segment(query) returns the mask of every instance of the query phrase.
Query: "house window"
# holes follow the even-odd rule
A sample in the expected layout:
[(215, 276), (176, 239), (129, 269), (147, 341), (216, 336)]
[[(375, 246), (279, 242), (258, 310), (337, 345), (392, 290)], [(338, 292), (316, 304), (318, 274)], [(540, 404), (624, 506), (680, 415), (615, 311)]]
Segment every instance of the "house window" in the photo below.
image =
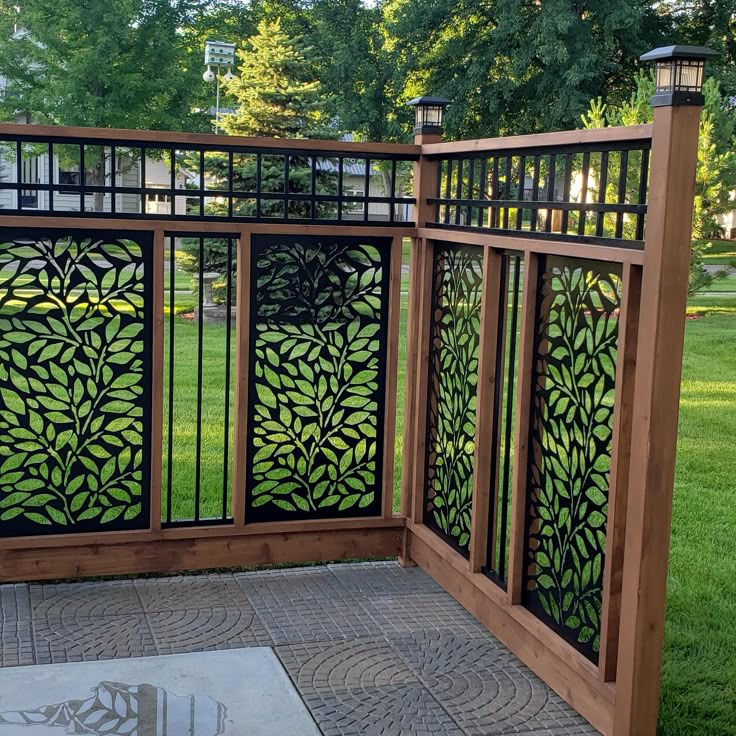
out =
[(60, 167), (58, 174), (58, 183), (61, 185), (70, 185), (79, 186), (81, 182), (81, 179), (79, 170), (70, 168), (65, 170)]
[[(344, 206), (344, 210), (348, 212), (364, 212), (364, 206), (363, 202), (351, 202), (347, 201)], [(357, 189), (344, 189), (344, 196), (347, 198), (358, 198), (365, 199), (365, 190)]]
[(171, 204), (172, 198), (170, 195), (162, 193), (148, 193), (146, 196), (146, 212), (154, 214), (171, 214)]

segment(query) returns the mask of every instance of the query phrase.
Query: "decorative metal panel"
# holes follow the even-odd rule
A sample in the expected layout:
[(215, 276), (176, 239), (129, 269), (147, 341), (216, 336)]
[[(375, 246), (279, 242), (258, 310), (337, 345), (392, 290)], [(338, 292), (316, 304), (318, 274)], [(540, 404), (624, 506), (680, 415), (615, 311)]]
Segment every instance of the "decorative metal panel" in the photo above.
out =
[(462, 553), (467, 554), (470, 535), (475, 442), (476, 407), (483, 254), (482, 247), (437, 243), (434, 252), (428, 390), (427, 442), (424, 522)]
[(151, 315), (150, 308), (152, 237), (149, 233), (111, 233), (102, 231), (14, 230), (0, 230), (0, 532), (1, 536), (143, 528), (149, 525), (149, 472)]
[(389, 276), (390, 239), (343, 237), (255, 236), (252, 240), (250, 354), (246, 513), (247, 522), (293, 519), (374, 516), (381, 513)]
[(526, 532), (525, 605), (594, 661), (598, 657), (615, 390), (616, 361), (621, 291), (621, 266), (572, 258), (548, 257), (540, 281), (537, 320), (535, 376), (531, 419)]

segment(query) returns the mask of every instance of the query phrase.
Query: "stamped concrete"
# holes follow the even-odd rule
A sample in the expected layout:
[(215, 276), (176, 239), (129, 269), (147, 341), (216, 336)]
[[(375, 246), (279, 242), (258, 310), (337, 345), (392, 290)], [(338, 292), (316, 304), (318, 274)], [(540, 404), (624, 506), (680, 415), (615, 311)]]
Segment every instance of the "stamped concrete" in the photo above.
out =
[[(524, 734), (531, 736), (593, 735), (597, 733), (419, 568), (403, 569), (391, 561), (241, 573), (66, 584), (0, 586), (0, 665), (5, 666), (91, 661), (268, 646), (275, 654), (324, 736), (451, 734), (457, 736)], [(236, 728), (225, 733), (239, 736), (247, 731)]]

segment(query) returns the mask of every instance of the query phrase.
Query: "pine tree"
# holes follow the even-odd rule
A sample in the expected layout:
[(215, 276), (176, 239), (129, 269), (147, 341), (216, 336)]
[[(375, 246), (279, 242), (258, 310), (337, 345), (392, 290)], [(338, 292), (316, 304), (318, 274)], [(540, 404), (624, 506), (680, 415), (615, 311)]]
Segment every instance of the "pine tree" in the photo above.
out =
[[(239, 61), (236, 78), (223, 81), (225, 94), (237, 103), (237, 110), (221, 115), (218, 125), (226, 134), (253, 137), (294, 138), (334, 138), (337, 132), (329, 126), (329, 101), (316, 75), (317, 66), (311, 48), (305, 45), (301, 37), (288, 35), (278, 20), (261, 20), (257, 32), (238, 53)], [(272, 154), (260, 155), (260, 165), (255, 154), (238, 154), (233, 157), (233, 192), (256, 193), (260, 182), (260, 192), (276, 194), (273, 198), (263, 197), (258, 208), (254, 197), (245, 196), (234, 200), (233, 212), (237, 216), (254, 217), (258, 212), (262, 217), (306, 219), (311, 216), (312, 203), (305, 200), (286, 203), (282, 194), (312, 194), (312, 160), (308, 156)], [(209, 241), (204, 254), (206, 269), (224, 274), (227, 269), (227, 251), (223, 242)], [(206, 166), (209, 176), (216, 180), (208, 182), (209, 188), (217, 188), (217, 182), (225, 183), (229, 166), (226, 154), (206, 153)], [(184, 269), (193, 272), (199, 272), (198, 243), (185, 241), (179, 261)], [(336, 189), (337, 172), (320, 167), (315, 178), (316, 192), (331, 193)], [(207, 205), (208, 214), (224, 214), (225, 205), (213, 202)], [(319, 204), (317, 217), (330, 217), (331, 204)]]
[(238, 52), (239, 61), (239, 75), (224, 84), (225, 93), (237, 102), (239, 109), (221, 117), (219, 125), (228, 135), (261, 136), (281, 138), (334, 138), (334, 131), (330, 130), (326, 111), (328, 106), (324, 91), (316, 76), (316, 64), (312, 48), (305, 45), (301, 37), (290, 37), (282, 28), (279, 20), (264, 21), (258, 24), (258, 33), (249, 40), (246, 47)]

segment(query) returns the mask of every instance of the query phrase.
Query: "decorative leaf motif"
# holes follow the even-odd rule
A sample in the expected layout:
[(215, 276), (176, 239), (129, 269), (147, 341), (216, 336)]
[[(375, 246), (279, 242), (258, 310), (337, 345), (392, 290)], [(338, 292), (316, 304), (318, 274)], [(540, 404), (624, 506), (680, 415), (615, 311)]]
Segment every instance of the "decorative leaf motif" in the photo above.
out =
[(390, 239), (260, 237), (253, 239), (253, 276), (256, 287), (251, 295), (252, 332), (249, 395), (253, 397), (248, 452), (247, 520), (253, 521), (344, 516), (370, 516), (380, 514), (383, 452), (382, 439), (385, 387), (385, 366)]
[(525, 605), (595, 662), (599, 650), (609, 477), (615, 393), (615, 375), (621, 291), (621, 269), (611, 264), (599, 265), (573, 258), (547, 257), (537, 313), (536, 357), (531, 421), (526, 529)]
[(0, 242), (0, 376), (0, 534), (7, 535), (90, 531), (101, 528), (139, 528), (147, 526), (148, 493), (142, 486), (149, 460), (143, 449), (144, 426), (148, 419), (148, 362), (151, 314), (145, 309), (150, 271), (151, 237), (147, 234), (107, 239), (107, 233), (88, 232), (77, 234), (46, 230), (29, 234), (6, 230)]
[(470, 537), (470, 518), (474, 464), (478, 353), (480, 334), (480, 312), (482, 289), (482, 247), (446, 244), (435, 248), (430, 354), (425, 503), (424, 522), (466, 555)]

